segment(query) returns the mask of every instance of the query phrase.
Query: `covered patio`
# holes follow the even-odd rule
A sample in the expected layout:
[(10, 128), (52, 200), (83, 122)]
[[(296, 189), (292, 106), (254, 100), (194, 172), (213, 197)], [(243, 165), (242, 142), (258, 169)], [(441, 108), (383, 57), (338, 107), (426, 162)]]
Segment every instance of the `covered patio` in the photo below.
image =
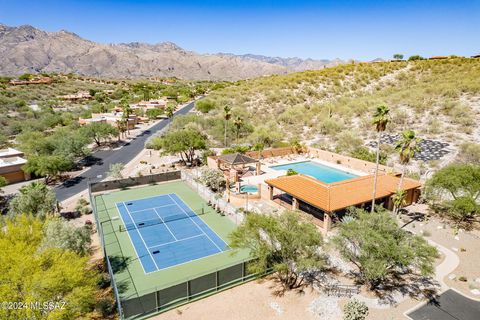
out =
[[(303, 212), (314, 218), (314, 223), (326, 231), (331, 230), (332, 219), (338, 215), (344, 213), (346, 208), (353, 206), (369, 206), (372, 200), (373, 179), (373, 175), (364, 176), (328, 184), (308, 176), (299, 174), (291, 176), (284, 176), (264, 181), (268, 185), (269, 199), (282, 205), (282, 206)], [(377, 183), (376, 202), (381, 203), (390, 210), (393, 206), (393, 202), (391, 198), (394, 194), (397, 188), (399, 181), (398, 177), (385, 174), (379, 174)], [(405, 178), (402, 187), (406, 192), (406, 206), (417, 201), (420, 193), (419, 190), (421, 184), (417, 181), (411, 179)]]

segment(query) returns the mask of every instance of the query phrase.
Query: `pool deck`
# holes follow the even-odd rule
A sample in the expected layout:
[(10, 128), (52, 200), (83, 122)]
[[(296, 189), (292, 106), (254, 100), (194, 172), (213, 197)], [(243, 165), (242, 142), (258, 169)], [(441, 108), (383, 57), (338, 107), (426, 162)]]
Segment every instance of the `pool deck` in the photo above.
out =
[(350, 169), (338, 164), (321, 160), (314, 157), (307, 157), (303, 155), (293, 155), (285, 157), (276, 157), (263, 159), (261, 162), (261, 168), (262, 174), (257, 176), (251, 176), (242, 178), (242, 185), (248, 184), (255, 185), (262, 184), (266, 186), (265, 180), (271, 179), (286, 175), (286, 170), (276, 170), (272, 168), (273, 166), (289, 164), (300, 162), (310, 161), (355, 175), (360, 176), (365, 176), (369, 174), (365, 172), (357, 170)]

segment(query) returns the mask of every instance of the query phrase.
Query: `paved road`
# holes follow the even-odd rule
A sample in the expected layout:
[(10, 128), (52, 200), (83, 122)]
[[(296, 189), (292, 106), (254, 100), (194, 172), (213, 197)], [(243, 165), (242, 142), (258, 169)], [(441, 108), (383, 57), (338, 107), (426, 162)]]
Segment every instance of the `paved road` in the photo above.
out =
[[(80, 175), (63, 183), (54, 189), (57, 199), (60, 201), (66, 200), (70, 197), (87, 189), (87, 184), (89, 179), (94, 179), (99, 175), (105, 175), (105, 173), (109, 171), (110, 164), (117, 163), (127, 163), (136, 157), (143, 149), (147, 139), (158, 131), (164, 128), (170, 123), (170, 119), (164, 119), (150, 128), (144, 131), (129, 143), (117, 150), (107, 150), (95, 152), (91, 155), (90, 160), (94, 162), (92, 166), (86, 171)], [(175, 115), (187, 114), (194, 106), (194, 101), (175, 113)]]
[(418, 309), (406, 315), (411, 319), (416, 320), (476, 320), (480, 319), (480, 301), (476, 301), (465, 296), (451, 289), (441, 294), (437, 299), (435, 299), (430, 301)]

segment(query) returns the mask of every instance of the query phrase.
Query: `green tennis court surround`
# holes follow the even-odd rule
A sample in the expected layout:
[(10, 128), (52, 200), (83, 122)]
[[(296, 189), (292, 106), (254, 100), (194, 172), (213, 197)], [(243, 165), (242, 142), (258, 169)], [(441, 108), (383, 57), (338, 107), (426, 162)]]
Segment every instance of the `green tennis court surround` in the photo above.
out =
[[(115, 289), (118, 293), (122, 318), (128, 319), (145, 318), (149, 315), (160, 312), (240, 283), (254, 277), (246, 272), (246, 264), (249, 259), (249, 252), (243, 249), (232, 256), (232, 250), (220, 251), (210, 255), (206, 255), (194, 260), (180, 263), (166, 268), (160, 268), (161, 259), (155, 261), (159, 267), (154, 270), (145, 271), (135, 247), (129, 235), (134, 226), (129, 222), (124, 222), (116, 204), (126, 204), (133, 203), (131, 212), (142, 212), (158, 205), (148, 203), (174, 195), (179, 196), (173, 198), (178, 205), (183, 205), (178, 199), (185, 203), (184, 207), (192, 208), (192, 215), (201, 220), (196, 224), (205, 223), (204, 230), (210, 229), (212, 233), (219, 237), (218, 243), (223, 240), (228, 245), (228, 235), (235, 229), (235, 225), (229, 218), (218, 214), (193, 190), (184, 182), (180, 180), (150, 186), (136, 187), (131, 189), (93, 195), (92, 197), (102, 243), (113, 273)], [(160, 221), (150, 221), (147, 216), (144, 221), (135, 222), (154, 225)], [(145, 208), (133, 208), (136, 204), (145, 203)], [(183, 250), (181, 245), (170, 250)], [(178, 223), (172, 215), (172, 223)], [(140, 232), (144, 232), (141, 227), (137, 225)], [(162, 215), (162, 210), (157, 212)]]

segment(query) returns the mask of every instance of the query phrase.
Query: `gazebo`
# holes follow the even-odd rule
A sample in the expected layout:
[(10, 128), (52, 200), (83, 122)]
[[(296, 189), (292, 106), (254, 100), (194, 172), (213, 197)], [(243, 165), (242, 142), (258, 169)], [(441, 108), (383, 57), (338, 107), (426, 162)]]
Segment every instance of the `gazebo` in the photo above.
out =
[(246, 167), (251, 164), (255, 164), (255, 175), (260, 175), (260, 164), (259, 160), (249, 157), (243, 154), (236, 153), (232, 154), (221, 155), (216, 158), (217, 163), (217, 167), (224, 172), (229, 172), (229, 177), (233, 177), (232, 182), (237, 182), (238, 178), (251, 171), (248, 168), (246, 171)]

